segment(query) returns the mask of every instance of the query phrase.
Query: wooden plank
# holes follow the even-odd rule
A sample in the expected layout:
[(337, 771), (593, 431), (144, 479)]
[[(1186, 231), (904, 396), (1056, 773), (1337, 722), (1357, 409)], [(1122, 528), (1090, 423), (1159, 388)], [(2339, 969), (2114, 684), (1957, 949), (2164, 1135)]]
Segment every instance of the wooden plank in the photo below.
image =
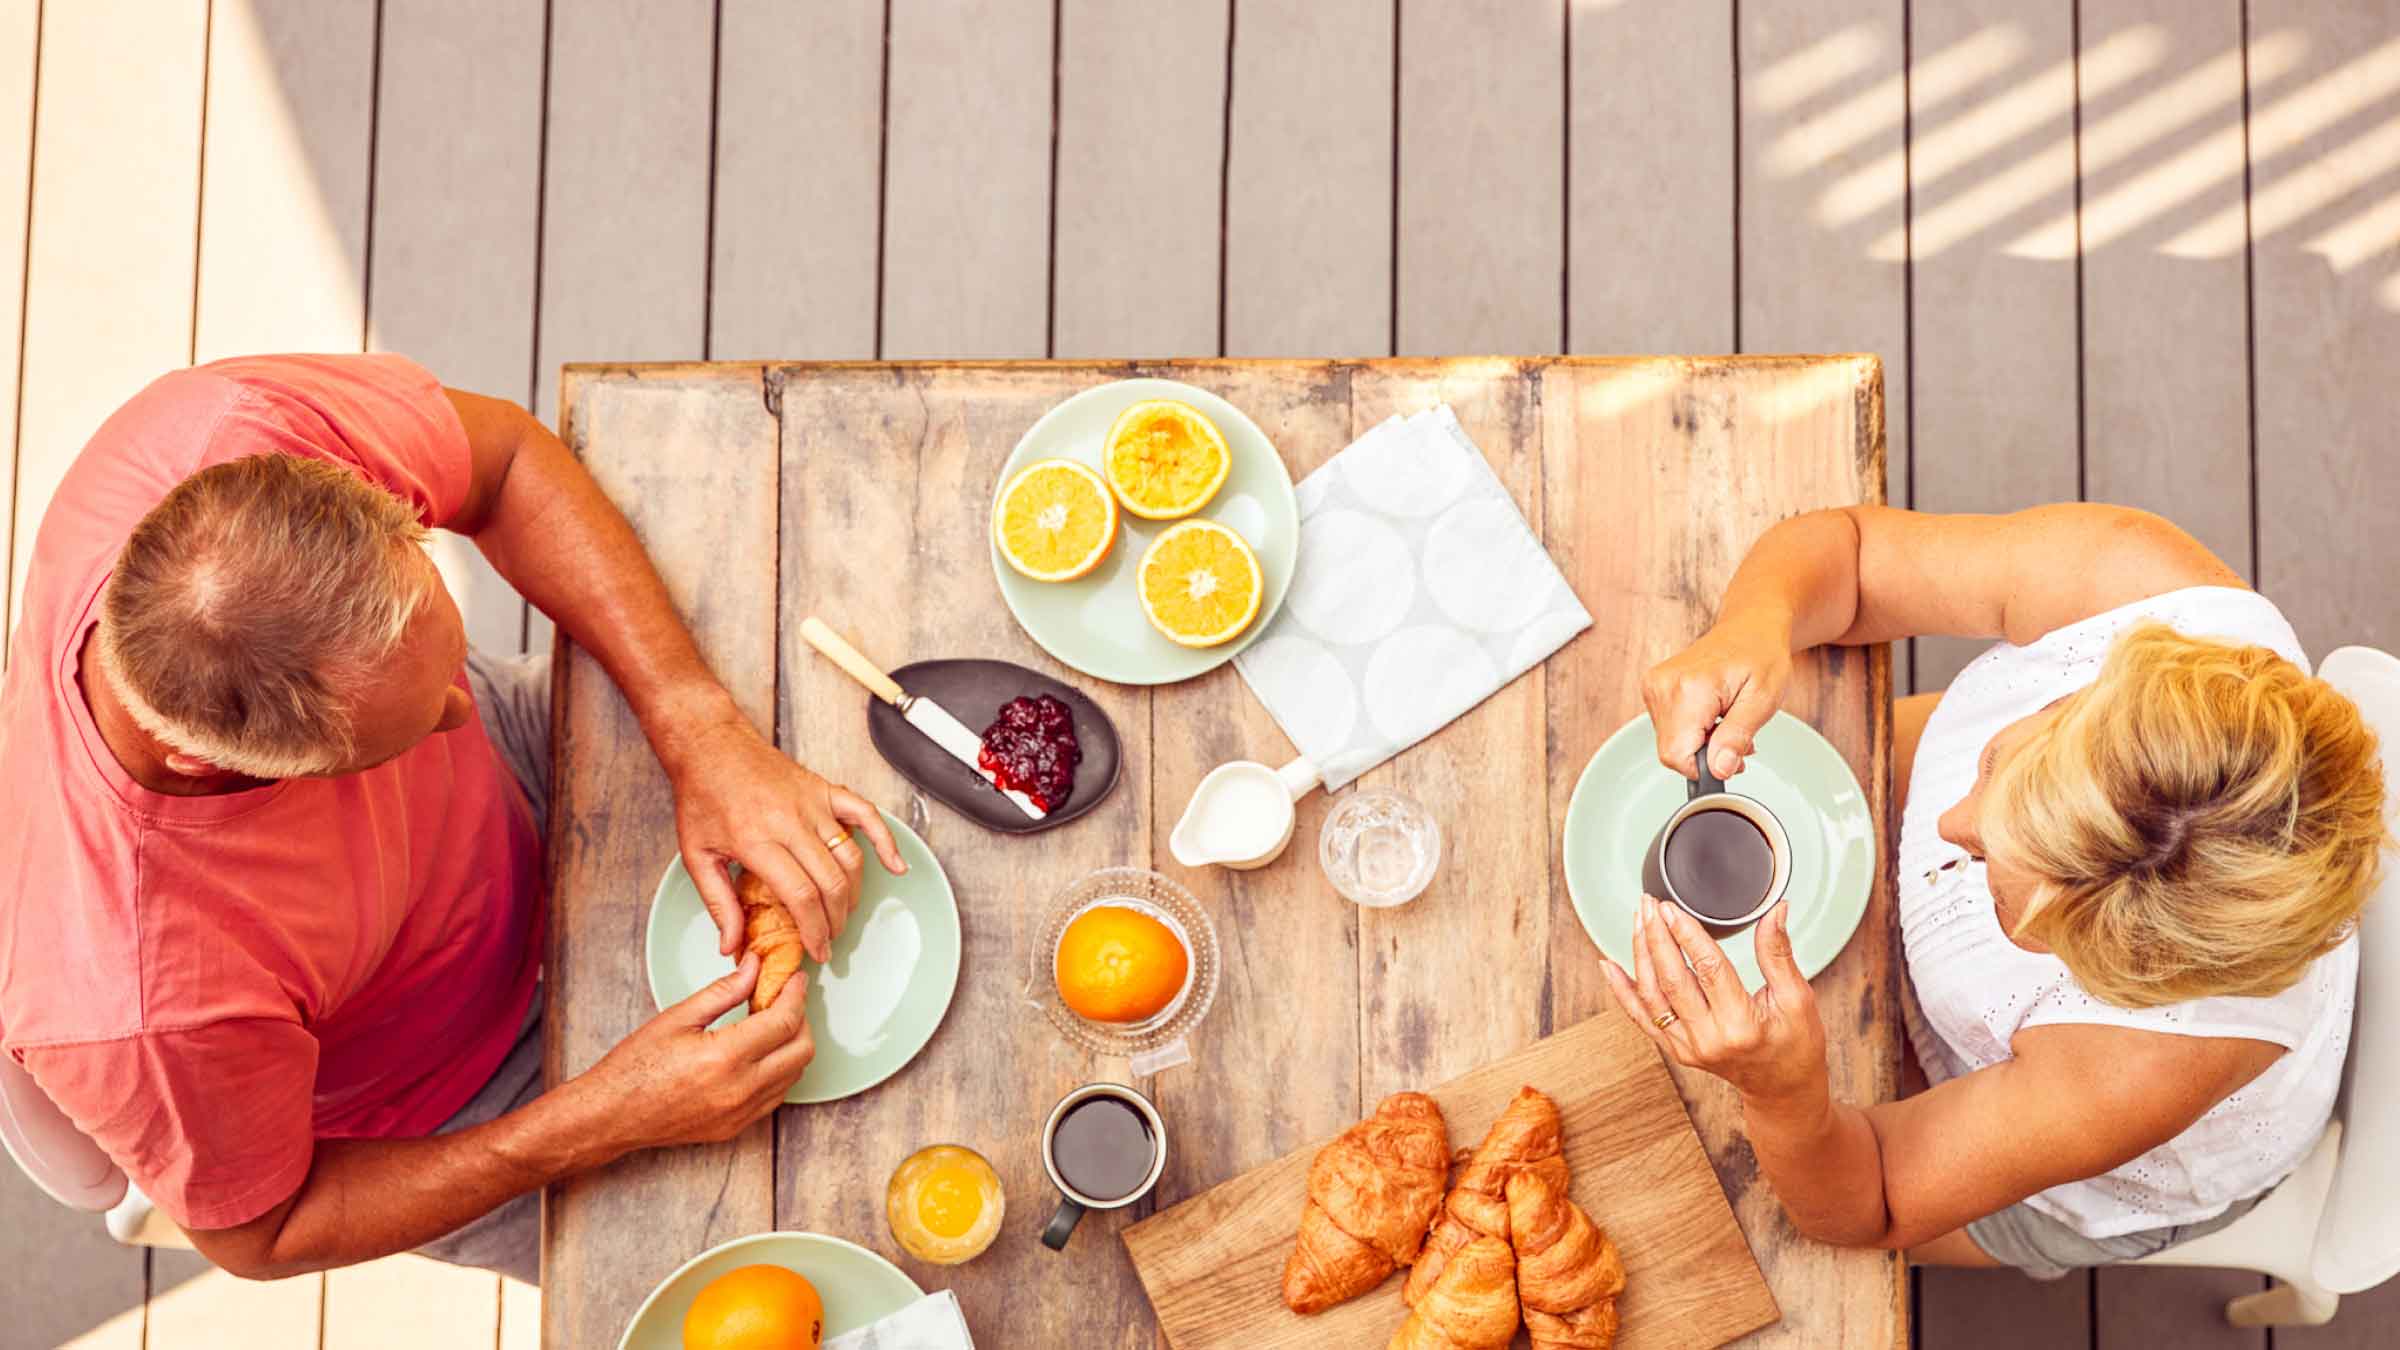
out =
[[(2012, 1270), (1918, 1267), (1915, 1273), (1922, 1284), (1918, 1343), (1930, 1350), (2004, 1350), (2037, 1345), (2050, 1350), (2092, 1350), (2092, 1281), (2087, 1273), (2077, 1272), (2056, 1281), (2036, 1281)], [(2151, 1347), (2176, 1344), (2161, 1338), (2146, 1342)]]
[[(1594, 748), (1641, 709), (1640, 674), (1690, 641), (1713, 619), (1723, 585), (1754, 539), (1774, 522), (1803, 509), (1881, 499), (1883, 446), (1880, 372), (1868, 361), (1847, 358), (1809, 361), (1657, 361), (1572, 363), (1543, 372), (1545, 540), (1577, 593), (1606, 620), (1547, 666), (1549, 839), (1559, 837), (1572, 788)], [(1905, 1289), (1894, 1254), (1835, 1249), (1798, 1236), (1755, 1171), (1735, 1094), (1713, 1077), (1676, 1069), (1677, 1081), (1785, 1317), (1747, 1344), (1874, 1346), (1906, 1343)], [(1897, 953), (1887, 875), (1880, 878), (1856, 936), (1814, 984), (1827, 1024), (1834, 1096), (1865, 1105), (1896, 1095), (1898, 1058)], [(1890, 662), (1886, 651), (1825, 650), (1801, 660), (1784, 706), (1841, 748), (1888, 832)], [(1554, 1026), (1612, 1008), (1594, 947), (1575, 919), (1562, 877), (1555, 877), (1548, 938), (1550, 1022)], [(1645, 481), (1648, 491), (1628, 496), (1625, 482)]]
[(323, 1274), (311, 1274), (273, 1282), (244, 1281), (218, 1269), (195, 1252), (157, 1248), (151, 1252), (152, 1290), (148, 1306), (144, 1350), (250, 1350), (254, 1347), (288, 1347), (294, 1350), (319, 1346), (325, 1283)]
[[(2085, 53), (2138, 26), (2164, 42), (2158, 64), (2129, 86), (2131, 96), (2170, 85), (2205, 114), (2098, 169), (2085, 160), (2080, 225), (2084, 295), (2085, 474), (2088, 497), (2156, 510), (2186, 528), (2237, 570), (2252, 572), (2249, 530), (2250, 447), (2244, 262), (2238, 251), (2214, 257), (2172, 255), (2159, 247), (2198, 214), (2238, 207), (2243, 193), (2240, 6), (2235, 0), (2089, 0), (2080, 11)], [(2073, 256), (2075, 234), (2051, 221), (2010, 245), (2043, 257)], [(2086, 109), (2087, 126), (2099, 119), (2097, 109)]]
[(536, 362), (536, 412), (553, 421), (559, 392), (550, 375), (562, 362), (687, 359), (704, 353), (711, 104), (714, 63), (713, 0), (590, 0), (551, 8), (547, 155), (544, 185)]
[[(538, 406), (532, 375), (535, 284), (540, 199), (544, 6), (540, 0), (384, 0), (367, 319), (369, 349), (409, 354), (451, 386)], [(437, 538), (433, 554), (465, 617), (470, 640), (482, 650), (507, 653), (521, 649), (526, 605), (467, 540), (447, 535)]]
[[(1153, 725), (1174, 730), (1155, 739), (1150, 762), (1151, 812), (1157, 826), (1151, 865), (1200, 895), (1218, 919), (1226, 988), (1192, 1048), (1194, 1067), (1155, 1079), (1156, 1100), (1178, 1129), (1159, 1192), (1161, 1208), (1346, 1127), (1373, 1106), (1360, 1098), (1358, 909), (1324, 885), (1313, 843), (1331, 802), (1322, 791), (1302, 797), (1292, 843), (1280, 859), (1258, 871), (1182, 867), (1162, 844), (1204, 775), (1222, 762), (1244, 758), (1282, 765), (1297, 752), (1235, 671), (1230, 668), (1153, 692)], [(1219, 393), (1251, 416), (1276, 445), (1296, 482), (1315, 470), (1350, 441), (1350, 367), (1324, 364), (1258, 366), (1245, 363), (1179, 369), (1177, 373)], [(1273, 1063), (1278, 1077), (1310, 1085), (1263, 1112), (1224, 1087)]]
[(0, 1344), (47, 1347), (71, 1344), (89, 1350), (140, 1350), (145, 1292), (145, 1252), (117, 1245), (106, 1232), (101, 1215), (66, 1208), (41, 1192), (12, 1164), (0, 1167), (0, 1270), (9, 1271), (11, 1289), (39, 1290), (39, 1297), (11, 1298), (7, 1328), (0, 1332)]
[(1507, 0), (1403, 2), (1400, 8), (1396, 350), (1400, 354), (1535, 354), (1560, 350), (1565, 249), (1564, 136), (1565, 7)]
[[(1449, 1079), (1528, 1045), (1554, 1026), (1545, 1007), (1546, 971), (1538, 959), (1460, 959), (1460, 953), (1538, 953), (1547, 947), (1553, 909), (1549, 901), (1547, 812), (1530, 808), (1546, 798), (1544, 688), (1539, 679), (1518, 679), (1421, 744), (1365, 775), (1360, 785), (1397, 791), (1425, 805), (1443, 832), (1441, 869), (1421, 896), (1397, 909), (1362, 909), (1359, 914), (1360, 1104)], [(1350, 434), (1357, 437), (1388, 416), (1448, 403), (1529, 522), (1542, 521), (1542, 441), (1538, 387), (1527, 366), (1513, 361), (1381, 362), (1353, 372)], [(1527, 809), (1493, 810), (1504, 801)]]
[[(706, 660), (748, 717), (770, 727), (775, 686), (775, 580), (764, 566), (728, 569), (724, 558), (773, 558), (776, 547), (776, 429), (756, 367), (717, 367), (700, 376), (683, 367), (648, 373), (568, 372), (568, 441), (631, 522)], [(629, 886), (645, 892), (675, 851), (671, 794), (651, 750), (621, 696), (587, 653), (565, 646), (552, 714), (559, 769), (553, 812), (545, 1079), (552, 1086), (580, 1072), (656, 1012), (646, 988), (629, 970), (625, 954), (639, 951), (648, 906), (627, 901)], [(708, 1246), (773, 1224), (771, 1130), (764, 1122), (727, 1144), (637, 1153), (596, 1174), (550, 1189), (545, 1209), (544, 1342), (556, 1346), (612, 1345), (642, 1297), (675, 1266)]]
[[(1902, 4), (1897, 0), (1745, 0), (1737, 9), (1741, 91), (1738, 350), (1749, 352), (1870, 352), (1883, 359), (1890, 502), (1912, 501), (1907, 465), (1908, 389), (1903, 223), (1905, 84), (1902, 66)], [(1837, 211), (1836, 187), (1871, 196), (1875, 205), (1849, 212)], [(1812, 88), (1827, 70), (1837, 74), (1814, 99), (1792, 99), (1784, 90)]]
[[(18, 369), (25, 295), (26, 229), (29, 222), (40, 12), (36, 0), (18, 0), (0, 7), (0, 469), (5, 469), (11, 488), (0, 492), (0, 558), (13, 557), (14, 493), (17, 456)], [(9, 611), (10, 591), (0, 585), (0, 670), (5, 668), (12, 624)]]
[[(2100, 1268), (2092, 1272), (2093, 1350), (2150, 1350), (2163, 1345), (2182, 1350), (2268, 1350), (2275, 1341), (2265, 1329), (2234, 1327), (2227, 1322), (2223, 1311), (2229, 1299), (2258, 1291), (2266, 1284), (2262, 1276), (2248, 1271), (2123, 1266)], [(2026, 1344), (2021, 1336), (2010, 1343)], [(2076, 1281), (2073, 1274), (2061, 1283)]]
[[(2077, 280), (2074, 257), (2027, 257), (2008, 249), (2006, 234), (1961, 225), (1913, 240), (1913, 332), (1916, 415), (1914, 506), (1937, 512), (2003, 512), (2077, 497), (2079, 477)], [(2007, 83), (1989, 97), (1955, 109), (1943, 106), (1940, 82), (1917, 86), (1909, 187), (1914, 211), (1930, 215), (1948, 210), (2000, 168), (2038, 176), (2045, 189), (2009, 203), (2015, 209), (2047, 214), (2074, 208), (2076, 70), (2073, 4), (2068, 0), (2031, 5), (2002, 0), (1979, 0), (1974, 4), (1925, 6), (1912, 12), (1912, 47), (1920, 65), (2006, 33), (2005, 53), (1995, 53), (1993, 76)], [(1940, 690), (1988, 643), (1928, 637), (1915, 642), (1916, 688)], [(1891, 184), (1863, 177), (1844, 209), (1862, 209)]]
[(1236, 7), (1226, 180), (1225, 353), (1236, 356), (1369, 356), (1392, 351), (1391, 303), (1395, 6), (1387, 0), (1247, 0)]
[(794, 5), (773, 0), (727, 0), (721, 10), (710, 353), (719, 358), (861, 358), (875, 355), (877, 240), (880, 198), (883, 0), (845, 0)]
[(2400, 203), (2388, 165), (2396, 127), (2386, 101), (2378, 119), (2353, 113), (2400, 84), (2400, 53), (2388, 14), (2369, 6), (2313, 1), (2274, 7), (2271, 25), (2305, 40), (2303, 63), (2283, 97), (2253, 89), (2252, 169), (2259, 208), (2253, 244), (2259, 549), (2257, 580), (2283, 607), (2312, 656), (2352, 642), (2400, 651), (2400, 616), (2391, 602), (2388, 579), (2400, 565), (2400, 492), (2394, 491), (2390, 432), (2400, 424), (2400, 384), (2377, 356), (2400, 344)]
[[(780, 368), (784, 474), (782, 743), (804, 747), (811, 766), (917, 823), (950, 878), (965, 916), (962, 978), (942, 1029), (898, 1079), (860, 1097), (778, 1113), (776, 1223), (838, 1234), (890, 1256), (924, 1285), (954, 1289), (977, 1336), (999, 1345), (1151, 1346), (1151, 1315), (1128, 1266), (1114, 1251), (1117, 1233), (1151, 1204), (1085, 1217), (1063, 1257), (1041, 1248), (1037, 1237), (1056, 1199), (1043, 1175), (1035, 1137), (1053, 1102), (1073, 1085), (1123, 1074), (1123, 1062), (1092, 1059), (1065, 1043), (1025, 1001), (1026, 955), (1056, 890), (1094, 870), (1152, 856), (1151, 800), (1142, 787), (1152, 724), (1149, 691), (1082, 680), (1042, 653), (997, 603), (894, 606), (895, 595), (989, 595), (986, 513), (998, 461), (1041, 413), (1069, 393), (1122, 372), (1115, 367)], [(1130, 771), (1111, 799), (1080, 820), (1028, 846), (920, 801), (869, 745), (860, 719), (865, 695), (798, 638), (799, 620), (814, 612), (886, 666), (964, 653), (1010, 660), (1071, 681), (1091, 694), (1116, 724)], [(978, 1148), (1000, 1172), (1010, 1204), (999, 1244), (973, 1263), (944, 1270), (903, 1256), (891, 1241), (882, 1208), (889, 1173), (914, 1149), (940, 1141)], [(1189, 1132), (1170, 1122), (1177, 1148)], [(872, 473), (826, 469), (870, 464)]]
[(1049, 0), (946, 0), (942, 3), (897, 3), (890, 7), (881, 355), (892, 357), (1019, 357), (1043, 355), (1047, 349), (1052, 106), (1054, 4)]
[[(1673, 1087), (1639, 1030), (1621, 1018), (1604, 1014), (1432, 1089), (1454, 1149), (1471, 1149), (1526, 1084), (1549, 1094), (1559, 1111), (1573, 1197), (1615, 1240), (1625, 1268), (1625, 1290), (1618, 1302), (1621, 1342), (1629, 1350), (1710, 1349), (1774, 1320), (1777, 1313)], [(1281, 1276), (1308, 1193), (1307, 1171), (1325, 1141), (1320, 1138), (1144, 1223), (1127, 1234), (1127, 1246), (1178, 1350), (1272, 1350), (1377, 1344), (1405, 1319), (1400, 1279), (1308, 1318), (1293, 1314), (1280, 1301)]]
[(211, 8), (193, 358), (202, 362), (238, 354), (291, 350), (358, 351), (363, 343), (376, 0), (224, 0)]
[(2371, 1290), (2343, 1297), (2334, 1320), (2324, 1326), (2277, 1328), (2272, 1334), (2273, 1350), (2374, 1350), (2388, 1343), (2395, 1318), (2400, 1316), (2400, 1282), (2389, 1281)]
[(1731, 3), (1651, 0), (1634, 4), (1569, 6), (1567, 344), (1571, 352), (1718, 353), (1734, 350), (1734, 94)]
[(155, 376), (187, 363), (190, 356), (206, 8), (189, 5), (159, 7), (140, 0), (95, 0), (45, 6), (26, 283), (10, 604), (21, 594), (37, 525), (60, 476), (104, 418)]
[(1132, 8), (1102, 0), (1064, 0), (1059, 21), (1054, 356), (1207, 356), (1219, 351), (1218, 273), (1225, 136), (1226, 51), (1232, 1)]
[(495, 1344), (500, 1319), (500, 1277), (489, 1272), (404, 1254), (326, 1272), (322, 1350), (487, 1350)]

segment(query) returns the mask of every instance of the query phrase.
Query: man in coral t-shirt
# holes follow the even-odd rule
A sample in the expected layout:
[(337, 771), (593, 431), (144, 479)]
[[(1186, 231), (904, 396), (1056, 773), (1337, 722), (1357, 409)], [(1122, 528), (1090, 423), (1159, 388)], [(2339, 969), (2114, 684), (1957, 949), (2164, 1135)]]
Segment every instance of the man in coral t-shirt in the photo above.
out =
[(863, 828), (889, 868), (902, 865), (874, 808), (781, 755), (751, 727), (701, 661), (629, 527), (557, 438), (516, 405), (454, 391), (398, 357), (277, 357), (229, 361), (163, 376), (103, 424), (59, 486), (37, 536), (0, 702), (0, 1042), (208, 1257), (237, 1274), (270, 1278), (415, 1249), (533, 1277), (539, 1188), (638, 1148), (729, 1137), (771, 1110), (814, 1053), (796, 979), (768, 1011), (712, 1033), (707, 1024), (749, 996), (754, 960), (637, 1031), (587, 1072), (544, 1093), (536, 1082), (546, 681), (469, 653), (460, 617), (419, 545), (431, 526), (471, 535), (497, 568), (610, 673), (640, 720), (676, 791), (678, 842), (732, 953), (741, 933), (728, 862), (766, 876), (820, 960), (851, 911), (864, 858), (848, 831)]

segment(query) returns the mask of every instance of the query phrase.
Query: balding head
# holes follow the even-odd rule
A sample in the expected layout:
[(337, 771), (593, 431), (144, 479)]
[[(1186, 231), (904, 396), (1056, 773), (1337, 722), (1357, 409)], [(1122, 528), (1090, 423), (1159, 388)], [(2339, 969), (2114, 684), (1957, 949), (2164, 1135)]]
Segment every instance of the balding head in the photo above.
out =
[(350, 761), (358, 747), (359, 696), (400, 648), (436, 580), (419, 546), (427, 532), (408, 504), (340, 465), (289, 455), (261, 454), (211, 466), (180, 483), (141, 520), (124, 547), (104, 592), (99, 630), (101, 660), (113, 690), (144, 729), (168, 745), (228, 771), (269, 779), (332, 772)]

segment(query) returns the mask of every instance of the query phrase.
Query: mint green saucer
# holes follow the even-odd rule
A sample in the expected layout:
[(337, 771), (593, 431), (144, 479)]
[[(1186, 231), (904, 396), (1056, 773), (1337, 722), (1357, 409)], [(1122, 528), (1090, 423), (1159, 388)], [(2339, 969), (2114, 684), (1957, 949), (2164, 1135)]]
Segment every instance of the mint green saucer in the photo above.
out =
[[(1794, 851), (1787, 895), (1795, 957), (1805, 974), (1813, 979), (1847, 944), (1865, 911), (1876, 869), (1877, 837), (1868, 800), (1838, 750), (1813, 728), (1788, 714), (1778, 713), (1757, 736), (1757, 749), (1727, 788), (1765, 804), (1784, 824)], [(1576, 784), (1565, 819), (1562, 849), (1566, 879), (1579, 919), (1601, 951), (1631, 974), (1632, 934), (1646, 850), (1662, 824), (1686, 800), (1687, 780), (1658, 762), (1652, 723), (1645, 713), (1618, 730), (1596, 752)], [(1762, 986), (1750, 928), (1721, 941), (1727, 957), (1752, 991)]]
[[(784, 1098), (789, 1103), (829, 1102), (863, 1092), (896, 1074), (928, 1042), (949, 1008), (960, 970), (961, 932), (956, 899), (944, 872), (923, 839), (887, 812), (884, 817), (910, 870), (895, 878), (868, 847), (859, 903), (823, 968), (807, 960), (806, 1016), (815, 1040), (815, 1058)], [(661, 1010), (684, 998), (734, 965), (719, 950), (719, 935), (679, 854), (670, 864), (655, 893), (646, 935), (646, 964), (651, 993)], [(749, 1014), (739, 1007), (718, 1020), (720, 1026)]]
[(1059, 661), (1087, 675), (1121, 684), (1156, 685), (1192, 678), (1222, 664), (1249, 644), (1272, 620), (1289, 588), (1296, 559), (1299, 529), (1297, 498), (1287, 470), (1274, 445), (1248, 416), (1216, 394), (1177, 381), (1150, 378), (1116, 381), (1084, 390), (1053, 407), (1024, 434), (993, 480), (993, 497), (1022, 466), (1037, 459), (1068, 458), (1099, 468), (1106, 434), (1119, 413), (1136, 401), (1172, 398), (1196, 407), (1219, 427), (1233, 456), (1229, 476), (1218, 494), (1196, 517), (1216, 520), (1240, 533), (1258, 557), (1266, 588), (1258, 614), (1247, 630), (1224, 644), (1207, 648), (1184, 648), (1159, 634), (1146, 618), (1134, 587), (1138, 561), (1157, 535), (1174, 522), (1152, 522), (1121, 512), (1121, 535), (1107, 558), (1087, 576), (1071, 582), (1037, 582), (1022, 576), (992, 546), (991, 559), (1003, 599), (1027, 634)]
[(640, 1305), (618, 1345), (618, 1350), (683, 1350), (682, 1324), (702, 1287), (736, 1268), (757, 1264), (779, 1265), (804, 1276), (817, 1291), (824, 1304), (824, 1340), (873, 1324), (925, 1297), (921, 1288), (893, 1263), (861, 1246), (839, 1238), (807, 1232), (771, 1232), (733, 1239), (703, 1252), (670, 1274)]

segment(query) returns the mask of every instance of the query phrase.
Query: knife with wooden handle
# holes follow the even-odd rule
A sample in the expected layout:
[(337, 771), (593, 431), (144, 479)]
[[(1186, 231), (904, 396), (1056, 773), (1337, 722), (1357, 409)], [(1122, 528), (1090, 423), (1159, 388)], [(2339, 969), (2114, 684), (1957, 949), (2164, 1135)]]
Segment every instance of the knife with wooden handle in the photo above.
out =
[(1023, 792), (1001, 786), (995, 773), (981, 764), (982, 738), (931, 699), (908, 693), (878, 666), (817, 617), (804, 618), (800, 631), (805, 640), (878, 698), (900, 711), (902, 718), (1016, 804), (1030, 819), (1043, 820), (1048, 813)]

